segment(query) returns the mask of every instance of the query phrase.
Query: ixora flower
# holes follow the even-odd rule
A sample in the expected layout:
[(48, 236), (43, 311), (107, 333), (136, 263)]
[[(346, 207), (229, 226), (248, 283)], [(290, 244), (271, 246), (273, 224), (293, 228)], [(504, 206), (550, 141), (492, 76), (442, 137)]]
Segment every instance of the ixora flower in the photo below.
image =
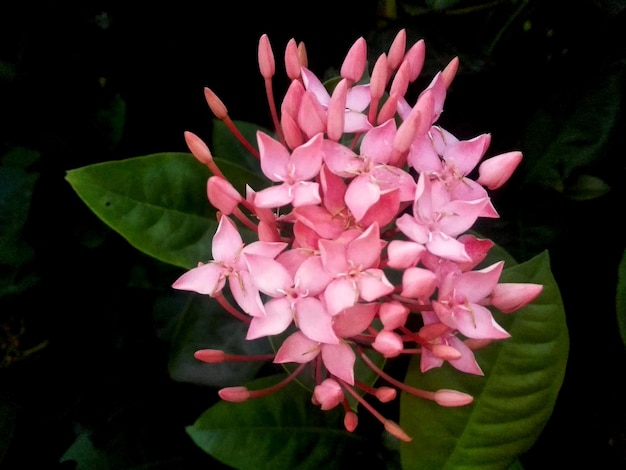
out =
[[(382, 402), (393, 400), (399, 390), (452, 408), (472, 403), (472, 396), (457, 390), (418, 390), (387, 374), (371, 357), (392, 358), (401, 355), (419, 355), (423, 374), (448, 362), (461, 373), (483, 375), (472, 349), (493, 341), (504, 341), (511, 335), (493, 319), (491, 307), (508, 314), (523, 307), (540, 295), (542, 285), (500, 282), (503, 261), (485, 267), (480, 264), (494, 243), (467, 233), (479, 218), (498, 218), (488, 192), (503, 185), (523, 158), (518, 150), (487, 158), (491, 136), (484, 134), (463, 141), (437, 124), (459, 63), (455, 57), (411, 103), (406, 91), (421, 73), (425, 52), (423, 40), (406, 49), (406, 32), (400, 31), (387, 53), (382, 53), (367, 75), (367, 45), (360, 37), (348, 52), (334, 87), (326, 87), (308, 66), (304, 46), (290, 40), (285, 51), (285, 69), (291, 82), (279, 107), (275, 101), (271, 82), (277, 68), (267, 35), (260, 37), (258, 56), (275, 131), (272, 135), (258, 130), (256, 147), (238, 131), (221, 100), (209, 88), (204, 91), (211, 110), (258, 159), (262, 173), (269, 181), (265, 188), (248, 188), (245, 196), (238, 193), (217, 166), (207, 146), (190, 131), (184, 136), (192, 153), (214, 173), (206, 184), (209, 201), (218, 209), (219, 225), (213, 241), (212, 256), (174, 281), (173, 288), (214, 296), (226, 310), (248, 324), (247, 340), (271, 336), (277, 348), (272, 358), (276, 364), (291, 364), (289, 376), (270, 389), (252, 390), (242, 386), (223, 388), (219, 393), (223, 399), (238, 402), (266, 395), (287, 384), (310, 367), (315, 381), (312, 402), (325, 410), (344, 406), (346, 430), (353, 431), (357, 424), (356, 412), (347, 403), (352, 398), (376, 417), (392, 435), (407, 442), (412, 439), (399, 425), (381, 415), (363, 396), (369, 393)], [(225, 351), (199, 350), (194, 357), (208, 363), (243, 360)], [(375, 388), (359, 377), (354, 367), (359, 359), (386, 385)], [(258, 240), (245, 245), (239, 230), (253, 230)], [(233, 305), (221, 291), (229, 288)]]

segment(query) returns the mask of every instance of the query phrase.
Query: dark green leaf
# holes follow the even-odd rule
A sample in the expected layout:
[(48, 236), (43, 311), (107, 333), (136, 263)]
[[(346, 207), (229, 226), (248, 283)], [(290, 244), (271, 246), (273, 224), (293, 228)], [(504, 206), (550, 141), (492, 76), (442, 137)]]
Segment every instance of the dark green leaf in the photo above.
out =
[[(240, 403), (220, 402), (205, 411), (187, 431), (195, 443), (206, 452), (222, 462), (234, 468), (260, 470), (293, 469), (306, 470), (355, 468), (366, 463), (369, 468), (384, 468), (383, 459), (386, 451), (377, 443), (357, 434), (343, 430), (341, 414), (338, 409), (323, 411), (312, 405), (310, 393), (295, 384), (291, 384), (285, 388), (264, 397), (253, 399)], [(281, 380), (282, 376), (262, 379), (248, 388), (255, 389), (264, 388)]]
[(217, 364), (209, 364), (198, 361), (193, 355), (198, 349), (220, 349), (229, 354), (248, 355), (267, 354), (273, 352), (266, 338), (254, 340), (246, 340), (247, 324), (233, 317), (222, 309), (215, 300), (207, 296), (190, 293), (186, 295), (168, 297), (167, 303), (161, 302), (160, 307), (168, 310), (172, 316), (178, 319), (175, 331), (172, 339), (169, 366), (170, 375), (174, 380), (216, 387), (242, 385), (252, 379), (264, 363), (263, 361), (238, 362), (229, 362)]
[(574, 200), (590, 200), (607, 194), (611, 188), (606, 182), (599, 178), (588, 174), (580, 174), (570, 183), (566, 186), (566, 195)]
[[(199, 163), (190, 153), (160, 153), (146, 156), (95, 164), (68, 171), (66, 178), (80, 197), (97, 216), (139, 250), (161, 261), (184, 268), (196, 266), (199, 261), (205, 261), (211, 257), (211, 241), (217, 226), (214, 208), (209, 204), (206, 194), (206, 182), (210, 174), (207, 168)], [(216, 159), (216, 163), (242, 195), (247, 182), (254, 186), (259, 177), (233, 163)]]
[[(211, 150), (214, 156), (220, 159), (228, 161), (232, 163), (244, 166), (253, 172), (260, 173), (260, 166), (259, 161), (233, 134), (221, 120), (215, 119), (213, 122), (213, 131), (211, 141)], [(256, 135), (257, 131), (262, 131), (269, 135), (273, 135), (270, 131), (258, 125), (243, 121), (234, 121), (234, 124), (251, 146), (258, 151), (258, 145)], [(253, 189), (257, 190), (262, 189), (255, 187)]]
[(476, 357), (486, 376), (481, 377), (464, 374), (447, 365), (423, 374), (419, 373), (419, 360), (413, 360), (406, 378), (408, 385), (427, 390), (454, 389), (474, 395), (474, 402), (466, 407), (445, 408), (405, 393), (401, 396), (401, 425), (415, 440), (401, 446), (403, 469), (506, 469), (523, 452), (530, 448), (539, 435), (551, 414), (564, 377), (569, 345), (569, 341), (562, 301), (558, 287), (551, 273), (548, 256), (545, 252), (528, 261), (505, 270), (501, 282), (528, 282), (545, 285), (542, 294), (530, 305), (509, 315), (494, 313), (495, 319), (512, 335), (509, 339), (494, 343), (476, 352)]

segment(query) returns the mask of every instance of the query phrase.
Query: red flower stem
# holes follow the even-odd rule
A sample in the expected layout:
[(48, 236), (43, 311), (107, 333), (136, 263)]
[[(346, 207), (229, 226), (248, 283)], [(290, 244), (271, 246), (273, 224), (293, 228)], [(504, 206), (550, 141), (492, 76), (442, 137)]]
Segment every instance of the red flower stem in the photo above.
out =
[(298, 366), (294, 372), (280, 382), (272, 386), (265, 389), (257, 390), (250, 390), (249, 393), (250, 393), (249, 398), (256, 398), (264, 396), (275, 392), (279, 390), (285, 386), (292, 381), (295, 377), (301, 373), (304, 368), (308, 363), (303, 363)]
[(229, 116), (225, 116), (222, 120), (227, 127), (231, 132), (244, 146), (249, 151), (258, 159), (260, 158), (259, 152), (252, 146), (235, 125), (232, 120)]
[(284, 144), (285, 140), (283, 135), (281, 126), (278, 117), (273, 91), (272, 82), (271, 78), (265, 78), (265, 85), (266, 93), (271, 114), (272, 120), (274, 124), (277, 135), (280, 141)]
[(361, 357), (368, 366), (382, 378), (387, 381), (393, 385), (406, 392), (419, 397), (431, 400), (434, 400), (434, 392), (425, 391), (408, 386), (387, 374), (375, 365), (364, 353), (360, 348), (359, 353)]
[(238, 207), (233, 210), (233, 215), (247, 227), (253, 231), (256, 232), (258, 231), (258, 228), (256, 224), (251, 220), (250, 220)]
[(246, 323), (250, 323), (251, 319), (240, 312), (231, 305), (221, 292), (214, 297), (224, 309), (229, 313), (238, 319)]

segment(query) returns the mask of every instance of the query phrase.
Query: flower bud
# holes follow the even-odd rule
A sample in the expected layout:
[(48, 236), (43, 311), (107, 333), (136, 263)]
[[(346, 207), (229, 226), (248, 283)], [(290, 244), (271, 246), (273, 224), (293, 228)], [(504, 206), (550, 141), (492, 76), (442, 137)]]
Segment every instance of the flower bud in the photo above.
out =
[(224, 361), (226, 355), (223, 350), (207, 349), (199, 350), (194, 353), (194, 357), (198, 360), (208, 363), (220, 363)]
[(522, 153), (518, 151), (512, 151), (488, 159), (481, 163), (479, 167), (479, 178), (475, 181), (491, 190), (499, 189), (510, 177), (522, 160)]
[(273, 52), (267, 34), (263, 34), (259, 40), (258, 53), (258, 59), (261, 75), (266, 79), (272, 78), (275, 73), (275, 62)]
[(233, 186), (228, 181), (223, 178), (215, 176), (211, 176), (207, 182), (207, 195), (210, 203), (225, 215), (231, 214), (242, 200), (241, 196)]
[(395, 301), (381, 303), (378, 314), (380, 319), (383, 324), (385, 330), (393, 330), (405, 325), (407, 319), (409, 314), (409, 308), (402, 304), (402, 303)]
[(439, 405), (447, 407), (455, 407), (464, 406), (472, 402), (474, 398), (470, 395), (462, 392), (446, 389), (440, 389), (434, 393), (434, 399)]
[(341, 77), (350, 80), (355, 83), (359, 81), (361, 78), (365, 69), (367, 57), (367, 51), (365, 39), (361, 37), (354, 43), (348, 52), (341, 67), (340, 72)]
[(243, 402), (249, 399), (251, 395), (249, 390), (245, 387), (241, 386), (236, 386), (234, 387), (229, 387), (221, 389), (218, 393), (220, 397), (224, 400), (232, 402)]
[(375, 394), (374, 394), (379, 401), (383, 403), (389, 402), (395, 399), (397, 395), (396, 389), (387, 386), (383, 386), (376, 389)]
[(389, 358), (397, 356), (401, 353), (404, 347), (403, 341), (399, 335), (391, 331), (383, 330), (377, 334), (376, 338), (372, 345), (375, 350), (381, 353), (384, 357)]
[(344, 417), (344, 425), (345, 429), (349, 432), (353, 432), (356, 428), (358, 424), (358, 418), (357, 414), (352, 411), (347, 411)]
[(543, 286), (539, 284), (525, 283), (500, 283), (495, 286), (491, 296), (490, 303), (503, 313), (510, 313), (522, 308), (535, 299), (543, 291)]
[(320, 405), (322, 410), (328, 410), (333, 408), (343, 401), (344, 395), (340, 385), (333, 379), (326, 379), (314, 388), (314, 392), (313, 399)]

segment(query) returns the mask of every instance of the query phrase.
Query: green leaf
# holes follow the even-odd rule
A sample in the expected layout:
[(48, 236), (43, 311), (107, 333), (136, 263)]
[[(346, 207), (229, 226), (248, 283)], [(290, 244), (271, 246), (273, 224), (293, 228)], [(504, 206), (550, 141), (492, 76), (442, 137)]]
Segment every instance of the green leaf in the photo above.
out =
[(592, 175), (584, 174), (580, 174), (570, 183), (566, 186), (566, 194), (570, 199), (581, 201), (593, 199), (600, 197), (608, 193), (612, 188), (603, 180)]
[(466, 407), (446, 408), (427, 400), (422, 400), (404, 392), (401, 397), (401, 425), (414, 441), (401, 445), (401, 458), (404, 469), (500, 469), (509, 467), (520, 454), (529, 449), (538, 437), (551, 414), (564, 377), (569, 345), (569, 340), (561, 296), (557, 285), (551, 273), (548, 254), (544, 252), (527, 262), (513, 266), (503, 272), (501, 282), (524, 282), (544, 284), (543, 292), (533, 303), (511, 314), (505, 315), (494, 312), (494, 318), (512, 335), (509, 339), (494, 343), (476, 352), (476, 357), (486, 375), (483, 377), (464, 374), (447, 365), (423, 374), (419, 372), (419, 358), (411, 362), (405, 383), (418, 388), (435, 391), (444, 388), (459, 390), (474, 395), (474, 402)]
[(89, 433), (84, 432), (79, 434), (74, 442), (61, 458), (59, 462), (72, 461), (76, 463), (75, 468), (78, 470), (108, 470), (111, 468), (109, 460), (105, 452), (96, 448), (93, 443)]
[(616, 311), (620, 334), (623, 342), (626, 346), (626, 251), (625, 249), (618, 267), (618, 276), (616, 298)]
[[(341, 414), (338, 409), (323, 411), (311, 404), (311, 394), (293, 383), (280, 390), (264, 397), (252, 399), (241, 403), (220, 402), (208, 409), (186, 430), (195, 443), (206, 452), (225, 464), (238, 469), (269, 470), (296, 468), (300, 470), (337, 469), (357, 467), (361, 464), (368, 464), (368, 468), (384, 468), (385, 451), (380, 444), (357, 434), (343, 430)], [(259, 380), (248, 388), (252, 389), (264, 388), (278, 382), (280, 378), (270, 377)]]
[[(208, 201), (206, 194), (206, 182), (211, 173), (189, 153), (160, 153), (146, 156), (95, 164), (68, 171), (66, 178), (78, 195), (99, 218), (122, 236), (137, 249), (161, 261), (188, 269), (197, 265), (198, 261), (206, 261), (211, 255), (211, 241), (217, 227), (215, 211)], [(215, 159), (216, 163), (236, 188), (243, 194), (245, 184), (258, 185), (259, 177), (237, 165), (226, 161)]]
[[(253, 172), (260, 173), (260, 164), (258, 159), (239, 141), (222, 121), (218, 119), (213, 119), (213, 129), (211, 141), (211, 150), (214, 156), (221, 159), (244, 166)], [(269, 135), (273, 135), (270, 131), (256, 124), (243, 121), (234, 120), (233, 122), (237, 128), (254, 149), (258, 150), (258, 146), (256, 134), (259, 130), (264, 132)], [(262, 189), (255, 187), (253, 189), (257, 190)]]
[(204, 363), (194, 358), (195, 351), (202, 349), (220, 349), (229, 354), (246, 355), (256, 355), (272, 353), (268, 339), (246, 340), (246, 334), (248, 325), (227, 313), (210, 297), (193, 293), (181, 293), (181, 295), (171, 295), (159, 303), (159, 309), (168, 311), (171, 317), (177, 320), (175, 331), (171, 343), (169, 366), (170, 377), (177, 381), (215, 387), (242, 385), (251, 380), (263, 365), (264, 361), (230, 362), (215, 364)]

